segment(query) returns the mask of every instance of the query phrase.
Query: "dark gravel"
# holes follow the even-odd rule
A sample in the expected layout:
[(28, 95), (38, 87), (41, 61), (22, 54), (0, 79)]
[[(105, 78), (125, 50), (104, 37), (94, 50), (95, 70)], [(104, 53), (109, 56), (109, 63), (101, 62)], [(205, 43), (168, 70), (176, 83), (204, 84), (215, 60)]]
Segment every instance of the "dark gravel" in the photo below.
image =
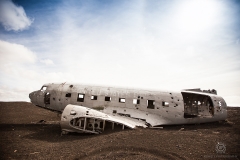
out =
[[(228, 107), (228, 117), (226, 121), (217, 122), (205, 124), (173, 126), (164, 126), (163, 129), (144, 129), (140, 128), (133, 130), (130, 129), (105, 132), (99, 135), (79, 134), (70, 134), (61, 136), (61, 129), (59, 124), (60, 116), (53, 112), (37, 107), (30, 103), (24, 102), (0, 102), (0, 159), (87, 159), (150, 159), (240, 159), (240, 108)], [(216, 145), (221, 147), (216, 151)]]

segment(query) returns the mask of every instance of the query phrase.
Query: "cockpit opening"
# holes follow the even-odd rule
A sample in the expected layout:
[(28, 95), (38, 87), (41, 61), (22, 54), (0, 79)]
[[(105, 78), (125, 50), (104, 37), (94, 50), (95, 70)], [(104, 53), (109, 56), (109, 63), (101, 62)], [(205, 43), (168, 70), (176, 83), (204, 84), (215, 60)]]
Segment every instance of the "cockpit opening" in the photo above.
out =
[(46, 91), (47, 87), (48, 86), (42, 86), (41, 91)]

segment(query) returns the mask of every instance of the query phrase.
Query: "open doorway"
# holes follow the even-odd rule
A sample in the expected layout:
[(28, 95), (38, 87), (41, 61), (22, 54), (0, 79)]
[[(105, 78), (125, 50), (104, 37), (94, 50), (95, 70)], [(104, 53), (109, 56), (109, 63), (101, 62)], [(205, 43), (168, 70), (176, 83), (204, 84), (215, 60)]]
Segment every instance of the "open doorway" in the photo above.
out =
[(45, 92), (44, 99), (44, 104), (47, 104), (45, 105), (50, 104), (50, 93), (48, 91), (46, 94)]
[(212, 100), (209, 96), (200, 94), (192, 93), (186, 93), (182, 92), (184, 103), (184, 118), (204, 117), (214, 116), (214, 108)]

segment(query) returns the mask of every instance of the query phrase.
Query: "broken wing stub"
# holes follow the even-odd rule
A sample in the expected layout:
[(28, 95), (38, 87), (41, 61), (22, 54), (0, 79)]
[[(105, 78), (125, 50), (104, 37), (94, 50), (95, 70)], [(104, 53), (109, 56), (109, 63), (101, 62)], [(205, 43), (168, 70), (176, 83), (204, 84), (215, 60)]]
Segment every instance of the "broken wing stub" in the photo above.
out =
[(117, 114), (111, 114), (113, 115), (103, 113), (103, 112), (86, 107), (82, 106), (68, 104), (65, 108), (62, 114), (61, 121), (62, 134), (66, 134), (69, 132), (87, 133), (91, 133), (98, 134), (109, 128), (113, 128), (112, 129), (121, 127), (123, 130), (126, 126), (128, 128), (132, 128), (132, 129), (138, 126), (146, 128), (147, 126), (145, 121), (134, 119), (130, 117), (121, 116)]

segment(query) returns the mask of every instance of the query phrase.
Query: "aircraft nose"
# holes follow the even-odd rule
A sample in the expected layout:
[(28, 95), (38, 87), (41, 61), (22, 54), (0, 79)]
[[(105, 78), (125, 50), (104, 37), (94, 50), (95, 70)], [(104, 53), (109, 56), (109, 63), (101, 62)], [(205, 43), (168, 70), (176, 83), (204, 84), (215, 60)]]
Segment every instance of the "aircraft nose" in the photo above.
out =
[(30, 101), (32, 99), (32, 95), (33, 93), (32, 91), (29, 95)]
[(36, 91), (32, 92), (29, 94), (29, 97), (32, 103), (33, 97), (34, 96)]

